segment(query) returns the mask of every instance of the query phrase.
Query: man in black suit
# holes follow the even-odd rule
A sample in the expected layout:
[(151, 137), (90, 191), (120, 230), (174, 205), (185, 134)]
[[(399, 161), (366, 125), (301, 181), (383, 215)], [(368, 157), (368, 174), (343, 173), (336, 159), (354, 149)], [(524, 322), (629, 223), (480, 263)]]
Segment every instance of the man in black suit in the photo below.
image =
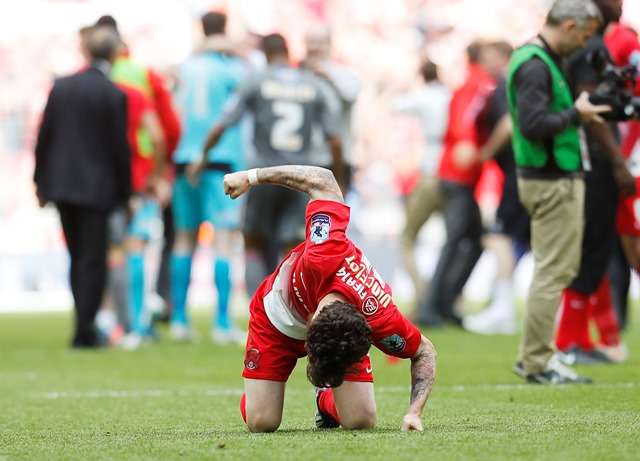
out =
[(40, 205), (54, 202), (59, 212), (71, 260), (70, 281), (75, 304), (76, 318), (72, 347), (94, 347), (99, 345), (94, 324), (95, 316), (102, 299), (107, 275), (107, 224), (109, 212), (118, 204), (127, 203), (131, 189), (130, 151), (127, 139), (126, 97), (110, 80), (108, 75), (118, 47), (118, 37), (109, 28), (97, 28), (89, 34), (88, 48), (92, 61), (89, 67), (75, 74), (56, 81), (50, 94), (44, 112), (35, 150), (36, 163), (34, 176)]

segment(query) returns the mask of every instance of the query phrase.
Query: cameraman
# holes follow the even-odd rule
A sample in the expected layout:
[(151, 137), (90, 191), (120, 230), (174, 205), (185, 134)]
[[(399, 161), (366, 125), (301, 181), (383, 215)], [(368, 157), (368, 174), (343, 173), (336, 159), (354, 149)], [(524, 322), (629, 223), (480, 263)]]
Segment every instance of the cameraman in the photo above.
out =
[[(592, 167), (585, 175), (585, 226), (580, 267), (576, 277), (564, 293), (562, 311), (556, 339), (556, 345), (565, 363), (604, 363), (620, 360), (623, 356), (618, 324), (614, 314), (606, 271), (616, 243), (616, 216), (619, 191), (628, 194), (635, 190), (635, 180), (628, 171), (619, 146), (619, 134), (616, 123), (606, 123), (593, 123), (585, 126), (587, 146)], [(595, 93), (601, 80), (599, 69), (614, 63), (603, 40), (604, 31), (611, 22), (617, 22), (621, 17), (623, 0), (594, 0), (602, 15), (603, 21), (595, 35), (589, 40), (586, 47), (572, 56), (569, 61), (569, 73), (576, 93), (584, 92)], [(592, 311), (599, 331), (600, 344), (594, 345), (589, 336), (589, 298), (594, 295)], [(606, 118), (615, 118), (619, 112), (618, 107), (613, 107), (613, 112)]]
[(512, 140), (518, 172), (518, 189), (521, 200), (531, 219), (531, 245), (535, 263), (534, 274), (527, 301), (523, 334), (518, 361), (513, 370), (529, 382), (545, 384), (579, 383), (590, 382), (559, 362), (552, 348), (554, 322), (562, 291), (576, 275), (579, 266), (583, 228), (585, 186), (582, 171), (583, 166), (578, 125), (601, 120), (598, 114), (610, 110), (609, 106), (595, 106), (589, 102), (587, 93), (582, 93), (575, 102), (562, 68), (562, 59), (581, 48), (601, 24), (602, 17), (598, 8), (591, 0), (556, 0), (546, 18), (546, 22), (538, 36), (514, 52), (510, 65), (507, 81), (508, 102), (513, 124)]

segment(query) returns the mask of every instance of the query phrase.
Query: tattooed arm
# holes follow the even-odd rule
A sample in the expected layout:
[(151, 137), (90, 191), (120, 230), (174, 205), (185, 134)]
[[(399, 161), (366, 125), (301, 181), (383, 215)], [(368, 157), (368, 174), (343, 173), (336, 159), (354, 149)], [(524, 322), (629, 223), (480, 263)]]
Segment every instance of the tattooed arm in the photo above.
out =
[(429, 396), (435, 379), (436, 369), (436, 352), (432, 343), (426, 337), (422, 336), (422, 342), (415, 355), (411, 359), (411, 374), (412, 380), (410, 406), (408, 411), (403, 420), (402, 431), (416, 430), (422, 432), (423, 428), (421, 417), (424, 407)]
[(307, 193), (312, 199), (322, 199), (343, 202), (341, 191), (332, 172), (324, 168), (312, 166), (284, 165), (275, 167), (259, 168), (247, 171), (241, 171), (225, 175), (224, 180), (224, 187), (225, 193), (234, 199), (247, 192), (250, 187), (257, 184), (267, 184), (283, 186), (298, 191)]

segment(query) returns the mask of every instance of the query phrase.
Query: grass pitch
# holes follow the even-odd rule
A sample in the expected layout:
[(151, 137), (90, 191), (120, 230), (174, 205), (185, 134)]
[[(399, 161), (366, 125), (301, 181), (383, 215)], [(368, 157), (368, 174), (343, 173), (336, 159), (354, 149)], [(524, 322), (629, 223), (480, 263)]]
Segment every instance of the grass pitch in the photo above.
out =
[[(208, 322), (201, 314), (195, 321), (203, 339), (193, 344), (174, 344), (167, 340), (134, 352), (111, 350), (92, 352), (72, 351), (66, 347), (72, 314), (0, 315), (0, 460), (206, 459), (225, 460), (365, 460), (470, 459), (638, 460), (640, 456), (640, 337), (637, 320), (624, 337), (632, 354), (627, 364), (581, 368), (597, 382), (589, 386), (545, 387), (526, 385), (510, 372), (517, 346), (518, 337), (482, 337), (455, 330), (427, 332), (439, 351), (437, 382), (424, 416), (425, 433), (400, 433), (399, 427), (409, 399), (409, 373), (407, 361), (391, 366), (378, 351), (372, 352), (379, 416), (376, 430), (361, 432), (314, 430), (315, 398), (301, 362), (288, 383), (283, 424), (276, 434), (252, 435), (246, 432), (237, 407), (242, 388), (242, 350), (237, 347), (215, 347), (207, 339)], [(640, 312), (636, 307), (633, 318), (637, 319)]]

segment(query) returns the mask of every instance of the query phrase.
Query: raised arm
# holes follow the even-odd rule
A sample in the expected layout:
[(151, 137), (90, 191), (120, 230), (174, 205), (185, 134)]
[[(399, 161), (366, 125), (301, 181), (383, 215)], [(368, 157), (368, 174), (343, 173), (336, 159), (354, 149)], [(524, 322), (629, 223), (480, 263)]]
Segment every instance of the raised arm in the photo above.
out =
[(436, 352), (434, 346), (426, 337), (422, 336), (422, 341), (415, 355), (411, 359), (411, 376), (412, 380), (411, 389), (410, 406), (408, 411), (403, 420), (402, 429), (404, 431), (415, 430), (422, 431), (423, 429), (421, 418), (424, 407), (431, 392), (436, 373)]
[(224, 178), (224, 187), (225, 193), (234, 199), (248, 191), (250, 187), (260, 184), (266, 184), (283, 186), (298, 191), (307, 193), (312, 199), (322, 199), (343, 202), (343, 197), (341, 191), (332, 172), (324, 168), (312, 166), (286, 165), (273, 167), (261, 168), (227, 174)]

